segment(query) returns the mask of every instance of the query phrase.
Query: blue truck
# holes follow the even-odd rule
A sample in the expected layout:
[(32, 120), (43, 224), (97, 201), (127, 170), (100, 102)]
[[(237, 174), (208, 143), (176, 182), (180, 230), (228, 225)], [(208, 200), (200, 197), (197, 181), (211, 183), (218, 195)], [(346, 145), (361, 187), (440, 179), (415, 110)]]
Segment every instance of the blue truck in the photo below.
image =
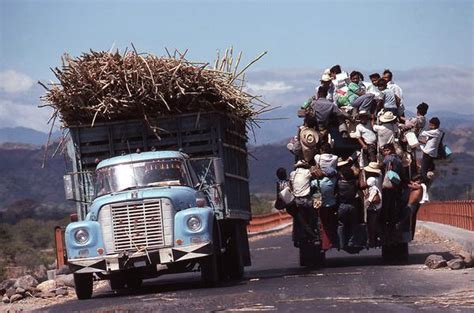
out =
[(94, 280), (109, 280), (111, 289), (138, 288), (144, 279), (157, 277), (164, 274), (200, 271), (203, 282), (206, 286), (213, 286), (222, 280), (242, 278), (245, 267), (251, 264), (246, 226), (251, 218), (246, 141), (247, 137), (245, 121), (234, 116), (218, 112), (200, 112), (158, 117), (153, 120), (114, 121), (95, 125), (76, 125), (68, 127), (67, 153), (71, 161), (68, 175), (64, 176), (66, 198), (77, 203), (77, 221), (69, 223), (65, 231), (65, 241), (68, 265), (74, 276), (77, 299), (87, 299), (92, 297)]

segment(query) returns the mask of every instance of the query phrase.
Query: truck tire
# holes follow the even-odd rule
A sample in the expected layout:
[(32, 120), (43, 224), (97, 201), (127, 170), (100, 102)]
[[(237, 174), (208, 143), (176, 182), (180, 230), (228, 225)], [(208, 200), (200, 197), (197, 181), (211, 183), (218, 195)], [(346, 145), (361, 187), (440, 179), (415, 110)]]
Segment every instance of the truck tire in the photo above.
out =
[(409, 254), (408, 249), (408, 243), (397, 243), (399, 244), (391, 245), (383, 245), (382, 248), (382, 258), (385, 263), (404, 263), (408, 262), (408, 258)]
[(126, 284), (128, 289), (139, 289), (142, 285), (143, 280), (140, 277), (132, 276), (131, 275), (126, 278)]
[(228, 266), (228, 272), (230, 279), (241, 279), (244, 274), (244, 269), (243, 250), (241, 242), (244, 238), (241, 232), (242, 231), (239, 224), (236, 224), (233, 229), (232, 235), (230, 239), (229, 250), (226, 254), (226, 260), (225, 265)]
[(220, 280), (219, 265), (219, 260), (221, 260), (221, 256), (219, 252), (220, 248), (219, 247), (219, 241), (217, 227), (217, 222), (214, 226), (213, 237), (213, 254), (203, 257), (200, 262), (201, 274), (201, 278), (205, 286), (212, 287), (216, 286)]
[(79, 300), (90, 299), (92, 295), (93, 291), (93, 278), (92, 273), (88, 273), (80, 274), (74, 273), (73, 275), (74, 279), (76, 295)]
[(116, 277), (111, 277), (109, 280), (109, 285), (111, 289), (111, 290), (115, 291), (124, 289), (126, 283), (123, 277), (118, 276)]

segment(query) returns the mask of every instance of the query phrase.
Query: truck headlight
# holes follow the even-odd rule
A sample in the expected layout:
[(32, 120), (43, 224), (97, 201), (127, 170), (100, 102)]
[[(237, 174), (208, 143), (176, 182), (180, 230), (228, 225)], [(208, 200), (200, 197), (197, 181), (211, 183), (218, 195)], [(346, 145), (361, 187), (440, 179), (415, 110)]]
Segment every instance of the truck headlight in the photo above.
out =
[(88, 242), (90, 236), (89, 233), (86, 229), (83, 228), (77, 229), (74, 234), (74, 238), (76, 242), (77, 243), (82, 245)]
[(188, 218), (187, 222), (187, 226), (189, 229), (190, 230), (194, 232), (199, 230), (201, 228), (202, 224), (200, 218), (196, 216), (192, 216)]

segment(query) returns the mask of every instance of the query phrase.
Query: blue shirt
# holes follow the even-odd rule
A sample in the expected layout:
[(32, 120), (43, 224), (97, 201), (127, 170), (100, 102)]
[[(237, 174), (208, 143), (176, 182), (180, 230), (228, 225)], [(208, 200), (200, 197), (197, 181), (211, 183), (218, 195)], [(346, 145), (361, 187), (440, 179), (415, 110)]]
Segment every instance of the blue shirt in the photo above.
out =
[(335, 194), (335, 189), (337, 181), (337, 177), (323, 177), (325, 178), (319, 180), (319, 185), (321, 193), (322, 199), (322, 205), (325, 207), (330, 207), (336, 205), (337, 201)]
[(396, 101), (395, 94), (392, 90), (387, 88), (380, 93), (382, 93), (382, 97), (384, 101), (384, 108), (389, 109), (396, 109), (397, 107)]

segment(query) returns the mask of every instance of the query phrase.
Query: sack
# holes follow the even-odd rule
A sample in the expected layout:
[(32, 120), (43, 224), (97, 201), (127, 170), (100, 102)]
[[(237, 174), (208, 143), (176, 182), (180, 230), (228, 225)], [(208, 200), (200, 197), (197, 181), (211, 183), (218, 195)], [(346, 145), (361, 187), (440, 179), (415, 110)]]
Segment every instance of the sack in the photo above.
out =
[(390, 170), (388, 171), (387, 171), (384, 177), (382, 187), (385, 188), (390, 189), (395, 187), (395, 186), (400, 184), (401, 180), (399, 175), (395, 172), (391, 170)]
[(440, 144), (438, 150), (438, 155), (437, 159), (439, 159), (443, 160), (448, 158), (452, 153), (451, 149), (448, 146), (441, 143)]
[(444, 137), (444, 133), (443, 132), (438, 148), (438, 155), (437, 159), (439, 159), (443, 160), (448, 158), (452, 153), (451, 149), (446, 145), (444, 145), (443, 141)]
[(278, 195), (285, 207), (290, 206), (294, 203), (295, 199), (294, 195), (293, 194), (290, 189), (290, 187), (287, 187), (280, 191), (280, 192)]
[(405, 138), (408, 143), (408, 144), (411, 148), (415, 148), (419, 146), (420, 144), (417, 138), (415, 133), (410, 131), (405, 133)]

